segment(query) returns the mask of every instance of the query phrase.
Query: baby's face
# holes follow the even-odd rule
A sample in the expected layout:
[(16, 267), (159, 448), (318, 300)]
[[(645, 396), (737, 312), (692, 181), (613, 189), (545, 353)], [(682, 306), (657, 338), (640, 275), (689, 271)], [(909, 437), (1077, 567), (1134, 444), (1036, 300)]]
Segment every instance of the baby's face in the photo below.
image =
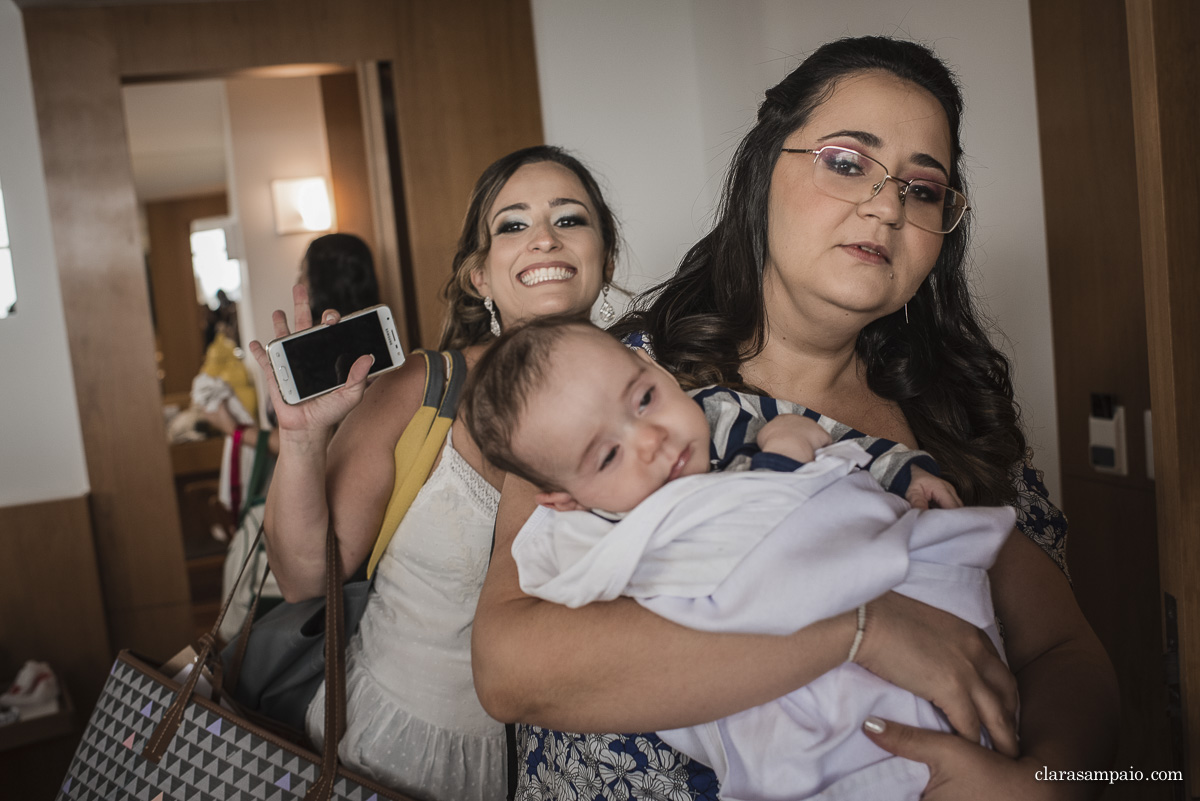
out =
[(640, 351), (632, 351), (601, 332), (570, 329), (554, 349), (546, 381), (529, 399), (512, 441), (513, 454), (564, 488), (563, 493), (543, 493), (538, 500), (559, 509), (593, 508), (616, 512), (628, 511), (666, 483), (681, 476), (707, 472), (709, 463), (709, 429), (702, 408), (688, 397), (671, 376)]

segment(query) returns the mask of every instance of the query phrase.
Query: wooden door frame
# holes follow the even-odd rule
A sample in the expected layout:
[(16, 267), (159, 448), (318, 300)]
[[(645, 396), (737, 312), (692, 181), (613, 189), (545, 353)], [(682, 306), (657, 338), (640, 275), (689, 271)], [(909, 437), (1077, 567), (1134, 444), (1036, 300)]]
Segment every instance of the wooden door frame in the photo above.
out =
[(1168, 646), (1177, 642), (1184, 741), (1185, 774), (1190, 798), (1200, 794), (1200, 688), (1195, 685), (1200, 669), (1200, 414), (1196, 415), (1200, 386), (1200, 314), (1200, 273), (1196, 269), (1196, 254), (1200, 249), (1200, 192), (1200, 156), (1195, 145), (1195, 132), (1200, 129), (1200, 103), (1195, 75), (1200, 74), (1200, 10), (1191, 0), (1126, 0), (1134, 115), (1152, 410), (1161, 579), (1163, 591), (1178, 602), (1177, 632), (1166, 631)]
[(258, 0), (91, 8), (26, 9), (23, 14), (71, 357), (92, 494), (92, 515), (112, 646), (133, 647), (153, 656), (167, 656), (186, 641), (190, 629), (188, 592), (153, 354), (153, 338), (121, 96), (122, 81), (183, 76), (202, 76), (283, 64), (393, 62), (405, 196), (421, 200), (406, 205), (420, 331), (426, 345), (437, 338), (442, 308), (438, 293), (446, 279), (458, 229), (475, 178), (487, 164), (507, 151), (543, 141), (529, 0)]

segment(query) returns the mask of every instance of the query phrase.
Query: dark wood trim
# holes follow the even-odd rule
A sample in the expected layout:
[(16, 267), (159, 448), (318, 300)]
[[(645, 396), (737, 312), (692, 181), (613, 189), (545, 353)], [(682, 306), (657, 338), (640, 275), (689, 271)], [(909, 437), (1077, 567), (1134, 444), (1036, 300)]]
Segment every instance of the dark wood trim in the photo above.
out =
[(422, 342), (413, 266), (412, 243), (407, 224), (407, 205), (403, 189), (404, 181), (399, 130), (395, 99), (395, 84), (393, 78), (393, 67), (390, 62), (382, 61), (376, 64), (380, 100), (379, 105), (384, 147), (387, 162), (388, 184), (391, 188), (390, 207), (393, 213), (396, 249), (402, 302), (401, 314), (402, 324), (401, 334), (410, 350), (421, 347), (436, 347), (436, 341)]

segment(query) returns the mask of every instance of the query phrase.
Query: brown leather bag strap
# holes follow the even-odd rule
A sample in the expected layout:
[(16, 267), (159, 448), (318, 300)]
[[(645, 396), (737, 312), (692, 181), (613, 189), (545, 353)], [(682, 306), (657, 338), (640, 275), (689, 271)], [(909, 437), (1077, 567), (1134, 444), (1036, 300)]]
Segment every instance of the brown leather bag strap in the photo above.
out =
[(320, 774), (305, 796), (305, 801), (328, 801), (332, 796), (338, 768), (338, 746), (344, 734), (346, 725), (345, 664), (345, 620), (343, 610), (343, 581), (340, 554), (336, 535), (331, 524), (327, 533), (326, 565), (325, 654), (325, 681), (326, 685), (324, 743)]
[(195, 691), (196, 686), (205, 666), (213, 655), (215, 640), (211, 632), (206, 632), (200, 639), (200, 648), (193, 662), (193, 668), (183, 686), (148, 740), (142, 754), (147, 761), (157, 764), (163, 755), (182, 721), (186, 707)]
[[(326, 539), (325, 679), (326, 684), (324, 744), (320, 774), (306, 794), (304, 801), (328, 801), (332, 797), (338, 769), (338, 747), (346, 726), (345, 655), (345, 622), (343, 610), (343, 580), (340, 555), (336, 534), (330, 525)], [(178, 729), (204, 667), (214, 658), (217, 632), (229, 603), (227, 599), (212, 630), (202, 635), (192, 671), (145, 746), (143, 756), (153, 764), (160, 760)], [(245, 568), (244, 563), (237, 580), (241, 581)]]
[[(158, 763), (181, 724), (186, 707), (190, 702), (203, 669), (208, 665), (217, 681), (213, 693), (220, 694), (220, 660), (215, 647), (219, 637), (220, 625), (232, 602), (235, 593), (231, 592), (224, 602), (211, 630), (201, 636), (195, 648), (196, 656), (193, 661), (193, 668), (179, 692), (148, 740), (142, 754), (151, 763)], [(240, 585), (262, 533), (261, 525), (258, 535), (239, 571), (233, 586)]]

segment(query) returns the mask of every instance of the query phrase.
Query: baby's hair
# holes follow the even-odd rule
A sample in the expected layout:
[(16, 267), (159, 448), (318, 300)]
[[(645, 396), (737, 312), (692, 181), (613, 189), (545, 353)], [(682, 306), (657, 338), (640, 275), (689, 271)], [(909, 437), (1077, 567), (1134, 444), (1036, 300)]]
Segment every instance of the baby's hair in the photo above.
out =
[(469, 431), (486, 459), (495, 466), (528, 481), (545, 492), (560, 491), (561, 487), (515, 455), (512, 448), (512, 440), (531, 395), (545, 384), (552, 354), (566, 331), (572, 328), (607, 336), (602, 330), (574, 315), (551, 315), (536, 318), (508, 330), (483, 354), (471, 371), (461, 402), (461, 412)]

